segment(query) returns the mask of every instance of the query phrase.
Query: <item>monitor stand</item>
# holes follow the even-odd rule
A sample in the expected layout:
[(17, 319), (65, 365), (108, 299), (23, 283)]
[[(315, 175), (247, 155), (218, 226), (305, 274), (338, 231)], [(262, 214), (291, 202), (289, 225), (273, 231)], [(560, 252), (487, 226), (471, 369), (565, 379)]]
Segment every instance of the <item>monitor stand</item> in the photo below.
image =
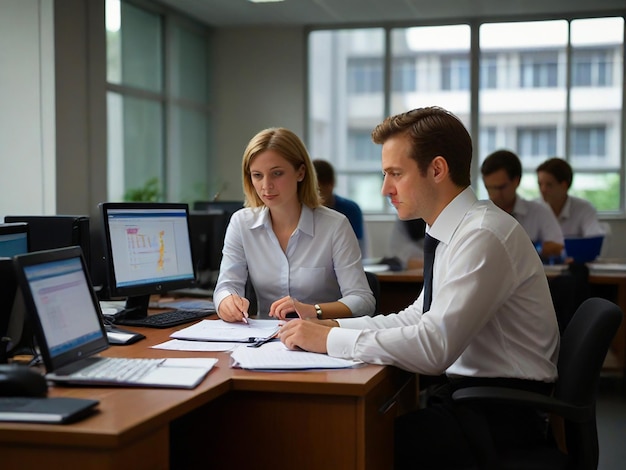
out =
[(147, 317), (150, 298), (149, 294), (145, 295), (127, 297), (126, 303), (124, 309), (114, 315), (114, 322), (124, 319), (139, 319)]

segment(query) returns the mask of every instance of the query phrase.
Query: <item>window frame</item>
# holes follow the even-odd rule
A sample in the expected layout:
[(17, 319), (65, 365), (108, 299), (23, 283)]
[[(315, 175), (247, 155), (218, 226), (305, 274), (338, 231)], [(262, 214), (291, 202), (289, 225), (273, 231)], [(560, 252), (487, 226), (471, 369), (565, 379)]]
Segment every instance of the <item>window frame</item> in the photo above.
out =
[[(479, 160), (478, 155), (483, 153), (480, 149), (479, 95), (484, 92), (500, 88), (514, 87), (523, 91), (520, 74), (517, 83), (515, 77), (496, 72), (484, 86), (480, 83), (481, 55), (484, 51), (480, 49), (479, 33), (481, 25), (495, 23), (548, 21), (565, 20), (569, 31), (574, 21), (598, 18), (617, 18), (626, 23), (624, 12), (602, 12), (595, 16), (591, 14), (568, 14), (525, 17), (519, 16), (494, 19), (481, 18), (465, 21), (444, 21), (408, 22), (404, 24), (375, 24), (368, 26), (358, 26), (360, 30), (370, 27), (374, 30), (385, 29), (384, 60), (385, 64), (384, 103), (383, 116), (390, 115), (391, 101), (397, 98), (397, 83), (393, 82), (391, 70), (395, 61), (402, 57), (402, 53), (394, 56), (391, 45), (392, 32), (401, 28), (464, 25), (470, 26), (472, 39), (469, 55), (470, 76), (469, 91), (471, 95), (469, 114), (462, 117), (474, 141), (474, 156), (472, 164), (472, 185), (476, 191), (480, 183)], [(567, 45), (550, 47), (543, 59), (539, 61), (529, 62), (531, 68), (535, 67), (533, 74), (537, 71), (545, 78), (534, 78), (530, 85), (537, 90), (564, 89), (567, 96), (567, 104), (565, 110), (565, 122), (558, 122), (557, 137), (558, 155), (568, 160), (572, 159), (570, 136), (573, 128), (581, 118), (574, 115), (578, 110), (570, 108), (570, 95), (575, 87), (571, 82), (573, 62), (571, 58), (572, 51), (580, 50), (580, 45), (571, 45), (571, 37), (568, 36)], [(614, 49), (609, 49), (621, 62), (621, 98), (619, 123), (616, 123), (619, 128), (619, 146), (615, 146), (615, 138), (611, 143), (611, 159), (615, 159), (615, 152), (619, 152), (619, 167), (617, 171), (620, 192), (618, 209), (599, 212), (602, 219), (623, 218), (626, 214), (625, 193), (626, 179), (625, 174), (626, 160), (625, 156), (626, 114), (626, 26), (623, 26), (624, 33), (621, 41), (621, 54), (617, 55)], [(417, 69), (417, 93), (432, 93), (430, 89), (424, 88), (423, 74), (433, 75), (432, 69), (420, 63)], [(506, 51), (488, 50), (487, 54), (493, 54), (494, 63), (512, 60)], [(347, 27), (336, 29), (313, 27), (307, 28), (307, 35), (320, 31), (338, 31), (345, 32), (358, 28)], [(394, 212), (385, 210), (381, 212), (363, 212), (366, 218), (390, 217)], [(581, 168), (587, 174), (615, 171), (615, 167)], [(311, 122), (309, 114), (305, 113), (306, 130), (305, 135), (308, 139)], [(306, 76), (307, 103), (312, 99), (308, 75)], [(346, 170), (348, 176), (363, 172), (363, 168)], [(594, 62), (593, 67), (602, 67), (600, 58), (597, 66)], [(615, 77), (614, 70), (610, 70), (611, 80)], [(307, 64), (310, 59), (307, 46)], [(556, 155), (545, 155), (546, 158)]]

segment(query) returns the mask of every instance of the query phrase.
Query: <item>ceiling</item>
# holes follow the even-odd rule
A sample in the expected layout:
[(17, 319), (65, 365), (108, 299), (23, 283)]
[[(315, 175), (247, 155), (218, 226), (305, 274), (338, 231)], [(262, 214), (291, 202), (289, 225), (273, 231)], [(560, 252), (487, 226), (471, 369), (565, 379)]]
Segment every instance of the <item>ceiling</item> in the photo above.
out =
[(504, 18), (517, 15), (549, 15), (564, 11), (575, 13), (626, 12), (626, 0), (286, 0), (282, 2), (254, 4), (246, 0), (150, 0), (154, 3), (162, 3), (191, 17), (214, 27), (253, 26), (342, 26), (390, 23), (407, 23), (415, 20), (426, 21), (445, 19), (469, 19), (474, 17), (489, 18)]

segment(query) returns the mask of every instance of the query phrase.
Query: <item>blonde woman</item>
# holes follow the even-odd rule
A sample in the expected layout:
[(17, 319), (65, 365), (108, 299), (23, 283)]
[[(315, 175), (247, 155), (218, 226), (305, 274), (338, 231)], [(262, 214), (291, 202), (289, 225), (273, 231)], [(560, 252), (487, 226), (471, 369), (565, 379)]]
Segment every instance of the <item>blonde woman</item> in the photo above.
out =
[[(242, 167), (245, 208), (233, 214), (226, 233), (220, 271), (214, 294), (214, 301), (220, 318), (228, 322), (246, 321), (249, 313), (257, 313), (259, 317), (282, 319), (295, 314), (301, 318), (335, 318), (368, 315), (374, 312), (375, 301), (362, 266), (360, 249), (352, 227), (344, 215), (323, 206), (320, 199), (315, 171), (305, 146), (296, 134), (285, 128), (269, 128), (258, 133), (249, 142), (243, 156)], [(258, 305), (258, 312), (247, 312), (251, 302), (244, 295), (247, 278), (255, 289)]]

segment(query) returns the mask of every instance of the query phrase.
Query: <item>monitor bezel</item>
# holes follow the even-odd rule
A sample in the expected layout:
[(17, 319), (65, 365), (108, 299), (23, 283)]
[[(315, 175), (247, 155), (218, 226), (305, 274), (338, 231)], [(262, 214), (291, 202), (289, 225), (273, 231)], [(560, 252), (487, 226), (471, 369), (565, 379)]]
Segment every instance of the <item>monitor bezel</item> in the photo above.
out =
[(26, 252), (30, 252), (30, 231), (28, 223), (24, 222), (8, 222), (0, 224), (0, 236), (7, 235), (22, 234), (26, 234)]
[[(103, 234), (103, 248), (105, 269), (109, 293), (111, 298), (135, 297), (161, 294), (172, 290), (195, 287), (197, 283), (196, 269), (193, 263), (193, 255), (191, 251), (191, 242), (188, 203), (136, 202), (107, 202), (99, 204)], [(157, 282), (146, 282), (134, 285), (118, 286), (115, 274), (115, 267), (111, 243), (111, 238), (108, 215), (110, 210), (126, 210), (184, 210), (186, 219), (187, 235), (187, 241), (190, 252), (192, 275), (189, 279), (161, 280)]]
[[(86, 263), (81, 248), (76, 246), (39, 251), (17, 256), (13, 258), (19, 285), (22, 291), (28, 314), (35, 328), (35, 334), (47, 372), (51, 372), (80, 359), (89, 357), (109, 348), (109, 344), (101, 309), (90, 279)], [(94, 308), (97, 314), (100, 327), (101, 335), (73, 351), (66, 352), (52, 357), (48, 348), (41, 320), (37, 312), (36, 304), (26, 276), (25, 269), (30, 266), (65, 260), (79, 258), (85, 277), (86, 285), (89, 290)]]

